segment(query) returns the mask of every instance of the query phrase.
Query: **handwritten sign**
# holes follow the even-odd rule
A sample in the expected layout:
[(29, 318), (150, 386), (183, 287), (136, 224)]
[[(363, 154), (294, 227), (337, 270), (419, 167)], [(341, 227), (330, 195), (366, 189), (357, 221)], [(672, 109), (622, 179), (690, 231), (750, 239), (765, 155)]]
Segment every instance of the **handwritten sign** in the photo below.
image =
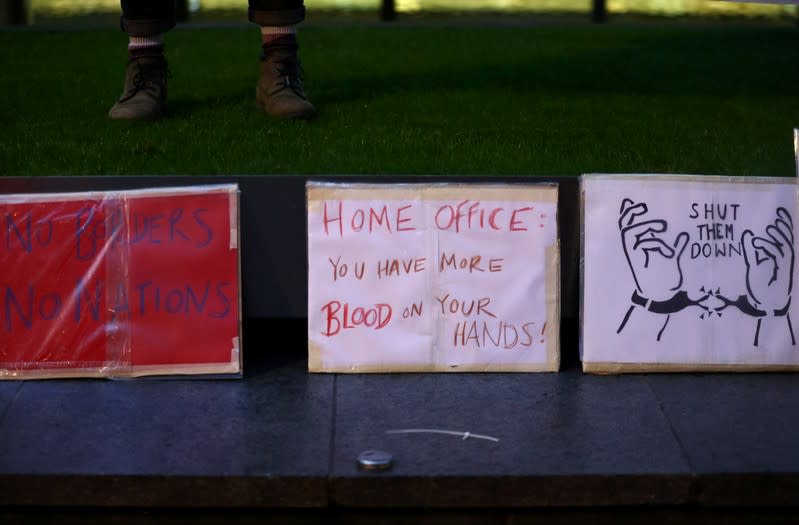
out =
[(794, 300), (796, 276), (797, 183), (795, 179), (671, 176), (639, 176), (588, 175), (582, 179), (584, 254), (582, 312), (582, 354), (584, 370), (594, 372), (698, 370), (751, 370), (799, 368), (796, 319), (799, 300)]
[(309, 297), (309, 370), (316, 372), (451, 371), (551, 371), (559, 368), (559, 255), (557, 237), (557, 186), (548, 185), (477, 185), (473, 184), (347, 185), (308, 184)]
[(135, 191), (0, 196), (0, 378), (136, 376), (158, 374), (240, 374), (239, 325), (238, 190), (235, 184)]
[(790, 5), (794, 5), (799, 4), (799, 0), (722, 0), (735, 3), (748, 3), (767, 4)]

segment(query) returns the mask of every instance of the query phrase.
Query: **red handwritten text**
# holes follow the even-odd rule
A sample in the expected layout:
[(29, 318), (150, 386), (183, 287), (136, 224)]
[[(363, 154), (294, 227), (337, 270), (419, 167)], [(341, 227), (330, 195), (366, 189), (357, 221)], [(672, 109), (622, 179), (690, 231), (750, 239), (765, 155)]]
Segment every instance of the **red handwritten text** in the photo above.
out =
[(411, 205), (405, 205), (392, 210), (386, 205), (375, 208), (371, 207), (359, 208), (345, 214), (343, 201), (336, 201), (332, 203), (325, 201), (323, 208), (323, 225), (326, 236), (337, 232), (340, 237), (344, 236), (345, 227), (354, 232), (366, 232), (371, 233), (378, 232), (387, 233), (413, 231), (417, 229), (411, 224), (413, 219), (407, 215)]
[(439, 261), (439, 272), (442, 273), (446, 270), (465, 270), (469, 273), (490, 271), (488, 272), (501, 272), (503, 269), (502, 263), (504, 262), (504, 258), (494, 258), (488, 259), (487, 267), (483, 262), (482, 255), (473, 255), (466, 257), (457, 257), (454, 253), (449, 255), (445, 252), (442, 252)]
[(392, 309), (390, 305), (383, 303), (378, 303), (372, 306), (366, 307), (357, 306), (353, 308), (347, 303), (342, 303), (335, 300), (327, 303), (321, 309), (326, 320), (326, 329), (321, 333), (329, 338), (338, 334), (343, 330), (355, 328), (361, 326), (378, 330), (383, 328), (390, 322), (392, 315)]
[(418, 273), (424, 271), (426, 258), (412, 259), (387, 259), (377, 262), (377, 275), (379, 279), (403, 274)]
[[(333, 281), (346, 277), (349, 273), (349, 267), (347, 263), (341, 263), (341, 257), (339, 256), (335, 261), (329, 257), (328, 260), (332, 267)], [(354, 276), (359, 280), (363, 279), (365, 268), (365, 262), (361, 261), (358, 261), (353, 264)]]
[(472, 346), (478, 348), (488, 347), (503, 348), (508, 350), (518, 347), (532, 347), (534, 340), (534, 336), (531, 332), (535, 323), (531, 322), (523, 324), (520, 328), (513, 324), (502, 321), (473, 321), (457, 322), (453, 335), (453, 346), (458, 347)]
[(456, 205), (445, 205), (440, 207), (435, 214), (435, 224), (439, 230), (459, 232), (466, 231), (480, 231), (485, 230), (492, 231), (528, 231), (524, 213), (533, 211), (532, 207), (521, 207), (513, 209), (508, 209), (501, 207), (483, 207), (479, 201), (464, 200)]
[(477, 299), (465, 300), (454, 298), (450, 298), (450, 294), (447, 294), (443, 297), (436, 297), (441, 307), (442, 316), (448, 313), (455, 314), (460, 313), (467, 318), (473, 314), (477, 316), (484, 314), (493, 317), (497, 317), (492, 313), (487, 308), (491, 301), (491, 299), (487, 297)]

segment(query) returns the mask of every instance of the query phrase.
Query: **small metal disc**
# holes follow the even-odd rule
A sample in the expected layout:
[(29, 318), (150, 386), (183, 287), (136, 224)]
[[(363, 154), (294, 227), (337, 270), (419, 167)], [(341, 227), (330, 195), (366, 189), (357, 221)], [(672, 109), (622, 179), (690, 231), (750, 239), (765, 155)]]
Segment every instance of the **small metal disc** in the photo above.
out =
[(363, 470), (378, 471), (388, 470), (392, 465), (393, 461), (393, 456), (387, 452), (376, 450), (368, 450), (363, 452), (359, 455), (357, 460), (359, 468)]

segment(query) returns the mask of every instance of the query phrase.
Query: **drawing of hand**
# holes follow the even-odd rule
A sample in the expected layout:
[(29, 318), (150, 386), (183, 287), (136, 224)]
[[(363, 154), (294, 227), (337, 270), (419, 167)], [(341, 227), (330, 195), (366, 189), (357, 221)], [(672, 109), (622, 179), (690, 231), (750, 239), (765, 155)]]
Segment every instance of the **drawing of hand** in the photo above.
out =
[(667, 221), (660, 219), (653, 219), (636, 222), (637, 219), (648, 212), (646, 203), (636, 203), (627, 197), (622, 202), (618, 224), (621, 233), (623, 249), (634, 279), (638, 293), (645, 298), (654, 301), (663, 301), (673, 297), (682, 286), (683, 278), (680, 262), (689, 240), (689, 234), (685, 232), (678, 233), (672, 244), (667, 243), (663, 238), (668, 229)]
[(774, 222), (766, 227), (764, 236), (755, 236), (751, 230), (744, 231), (741, 238), (746, 269), (746, 283), (748, 295), (755, 307), (770, 314), (786, 308), (790, 300), (793, 282), (794, 260), (794, 240), (792, 218), (785, 208), (779, 207), (776, 212), (777, 217)]

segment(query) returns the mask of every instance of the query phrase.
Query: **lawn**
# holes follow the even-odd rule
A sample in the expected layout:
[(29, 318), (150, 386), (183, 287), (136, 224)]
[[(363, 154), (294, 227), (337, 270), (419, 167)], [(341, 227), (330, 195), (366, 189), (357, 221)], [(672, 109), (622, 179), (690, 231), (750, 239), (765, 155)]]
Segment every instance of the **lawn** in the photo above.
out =
[(792, 176), (796, 170), (792, 146), (792, 128), (799, 127), (799, 29), (783, 24), (693, 24), (665, 21), (595, 26), (583, 23), (482, 25), (471, 23), (306, 25), (299, 33), (308, 93), (321, 112), (312, 122), (280, 122), (257, 112), (253, 102), (259, 44), (256, 27), (178, 28), (166, 37), (171, 70), (169, 118), (156, 123), (111, 122), (105, 114), (122, 89), (126, 39), (120, 32), (110, 29), (0, 31), (0, 130), (0, 175), (120, 174), (516, 174), (577, 175), (587, 172), (644, 172)]

